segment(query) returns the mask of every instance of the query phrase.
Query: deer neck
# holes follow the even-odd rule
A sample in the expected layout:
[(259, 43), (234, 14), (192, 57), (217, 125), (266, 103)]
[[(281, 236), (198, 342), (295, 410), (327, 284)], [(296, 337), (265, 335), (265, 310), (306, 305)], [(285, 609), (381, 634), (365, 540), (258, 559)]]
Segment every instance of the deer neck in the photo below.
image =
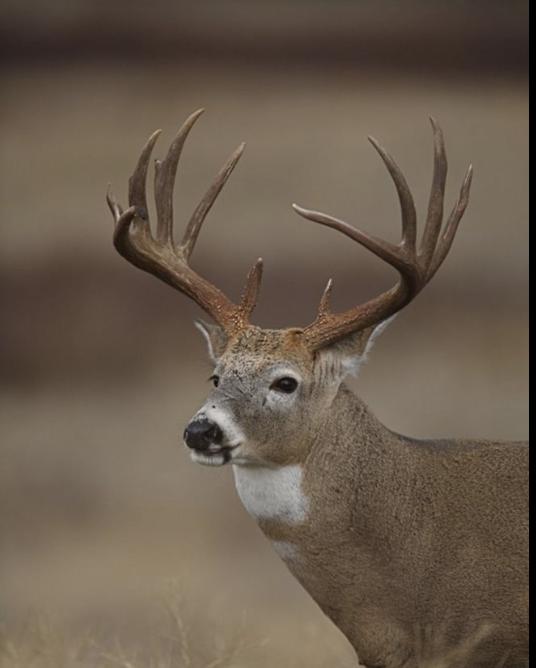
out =
[(311, 443), (304, 461), (276, 468), (245, 466), (234, 466), (236, 487), (243, 504), (264, 532), (281, 552), (285, 552), (285, 542), (318, 541), (322, 535), (335, 539), (337, 531), (344, 532), (356, 523), (356, 506), (363, 505), (363, 514), (376, 498), (384, 508), (389, 498), (389, 481), (385, 471), (395, 470), (395, 460), (399, 460), (404, 447), (404, 438), (388, 430), (371, 412), (362, 400), (342, 385), (319, 428), (309, 435)]
[[(317, 432), (306, 459), (302, 463), (274, 469), (235, 467), (235, 480), (240, 499), (292, 573), (322, 609), (357, 648), (354, 632), (357, 627), (368, 639), (367, 628), (389, 615), (396, 620), (399, 602), (397, 597), (390, 611), (374, 607), (377, 601), (394, 599), (395, 584), (390, 576), (393, 560), (400, 559), (402, 545), (411, 521), (413, 486), (412, 480), (418, 467), (407, 439), (392, 432), (382, 425), (363, 402), (347, 388), (342, 385), (322, 426)], [(391, 634), (395, 646), (403, 641), (394, 625)], [(411, 593), (402, 598), (404, 606)], [(377, 648), (373, 639), (370, 647)]]

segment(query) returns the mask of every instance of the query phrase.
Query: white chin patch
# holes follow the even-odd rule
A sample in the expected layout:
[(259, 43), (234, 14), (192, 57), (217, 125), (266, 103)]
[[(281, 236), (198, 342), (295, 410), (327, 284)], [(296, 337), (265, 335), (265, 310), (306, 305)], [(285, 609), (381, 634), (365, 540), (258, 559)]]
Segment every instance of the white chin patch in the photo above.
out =
[(208, 455), (194, 451), (190, 451), (190, 456), (193, 461), (199, 464), (210, 466), (221, 466), (227, 463), (225, 458), (222, 453), (216, 453)]
[(244, 466), (233, 466), (236, 487), (241, 501), (250, 514), (257, 519), (273, 519), (282, 521), (288, 524), (298, 524), (304, 522), (307, 518), (309, 510), (309, 500), (302, 490), (303, 468), (299, 465), (290, 465), (275, 468)]

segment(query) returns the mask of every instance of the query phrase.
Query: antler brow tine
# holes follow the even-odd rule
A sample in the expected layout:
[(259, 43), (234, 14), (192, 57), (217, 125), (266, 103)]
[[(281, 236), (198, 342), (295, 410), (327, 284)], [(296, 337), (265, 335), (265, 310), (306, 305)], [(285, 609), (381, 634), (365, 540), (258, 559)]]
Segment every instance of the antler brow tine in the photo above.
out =
[(248, 274), (244, 290), (241, 301), (241, 308), (244, 318), (247, 320), (256, 306), (261, 284), (263, 271), (263, 258), (258, 258)]

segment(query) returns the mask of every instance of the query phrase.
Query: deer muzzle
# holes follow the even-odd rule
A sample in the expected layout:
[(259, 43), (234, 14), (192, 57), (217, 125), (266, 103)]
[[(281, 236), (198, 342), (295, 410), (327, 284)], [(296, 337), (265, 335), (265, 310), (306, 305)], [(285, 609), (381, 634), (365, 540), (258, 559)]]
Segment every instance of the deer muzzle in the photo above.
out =
[(197, 418), (190, 422), (184, 432), (184, 440), (187, 446), (193, 450), (201, 452), (209, 450), (210, 446), (221, 444), (223, 437), (222, 429), (216, 423), (206, 418)]

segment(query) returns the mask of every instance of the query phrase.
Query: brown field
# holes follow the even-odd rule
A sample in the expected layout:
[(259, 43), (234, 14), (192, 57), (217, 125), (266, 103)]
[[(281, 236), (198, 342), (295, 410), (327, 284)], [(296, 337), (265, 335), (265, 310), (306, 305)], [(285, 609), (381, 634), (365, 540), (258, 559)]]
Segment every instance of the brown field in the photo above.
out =
[[(346, 306), (387, 286), (393, 277), (377, 260), (327, 230), (308, 225), (290, 211), (291, 202), (324, 209), (392, 240), (400, 232), (394, 189), (365, 136), (373, 133), (399, 160), (423, 212), (431, 175), (431, 134), (426, 116), (432, 112), (444, 127), (450, 164), (449, 197), (452, 202), (468, 161), (476, 168), (472, 199), (449, 259), (431, 286), (388, 328), (355, 387), (389, 427), (416, 436), (466, 436), (523, 439), (528, 435), (527, 368), (528, 145), (527, 92), (523, 77), (438, 77), (370, 72), (354, 66), (325, 68), (256, 66), (234, 62), (102, 63), (64, 60), (50, 64), (12, 63), (3, 69), (1, 180), (3, 242), (0, 251), (3, 294), (0, 481), (0, 623), (6, 628), (0, 651), (0, 666), (89, 666), (158, 667), (273, 666), (344, 667), (353, 665), (351, 648), (290, 575), (235, 497), (231, 471), (207, 469), (191, 464), (179, 436), (205, 394), (210, 367), (191, 321), (200, 312), (169, 288), (128, 266), (111, 248), (111, 220), (103, 199), (108, 181), (124, 200), (127, 179), (145, 137), (158, 126), (165, 130), (156, 151), (162, 153), (178, 124), (197, 106), (207, 108), (185, 151), (176, 194), (176, 226), (184, 223), (203, 190), (228, 153), (243, 139), (248, 143), (246, 154), (207, 221), (194, 258), (196, 268), (235, 295), (249, 265), (259, 254), (265, 258), (265, 285), (255, 321), (262, 325), (304, 324), (311, 318), (326, 278), (335, 277), (335, 305)], [(170, 581), (181, 596), (174, 595), (175, 617), (164, 610)]]

